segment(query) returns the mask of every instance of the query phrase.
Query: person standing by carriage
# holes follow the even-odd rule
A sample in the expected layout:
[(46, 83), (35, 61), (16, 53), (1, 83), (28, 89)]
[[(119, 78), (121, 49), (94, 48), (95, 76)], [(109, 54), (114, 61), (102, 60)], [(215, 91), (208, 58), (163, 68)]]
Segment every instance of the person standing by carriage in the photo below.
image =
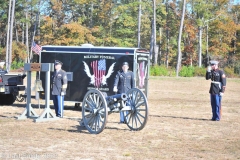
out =
[[(128, 71), (129, 67), (129, 66), (128, 62), (123, 62), (122, 66), (122, 70), (118, 71), (115, 78), (114, 83), (113, 91), (119, 93), (117, 94), (127, 93), (128, 89), (129, 91), (130, 89), (135, 87), (134, 78), (133, 72), (132, 71)], [(122, 111), (120, 111), (120, 123), (126, 123), (124, 119), (124, 112)]]
[(58, 117), (63, 117), (64, 103), (64, 95), (66, 95), (67, 83), (67, 78), (66, 73), (65, 71), (61, 69), (63, 64), (61, 61), (57, 60), (55, 62), (55, 71), (52, 77), (53, 79), (52, 89), (53, 101), (54, 106), (56, 115)]
[(209, 89), (211, 103), (212, 111), (212, 121), (220, 121), (221, 115), (221, 103), (222, 97), (224, 93), (226, 86), (226, 76), (224, 72), (218, 68), (218, 61), (210, 61), (210, 65), (212, 66), (208, 66), (206, 74), (206, 80), (207, 80), (211, 79), (211, 83), (210, 90)]

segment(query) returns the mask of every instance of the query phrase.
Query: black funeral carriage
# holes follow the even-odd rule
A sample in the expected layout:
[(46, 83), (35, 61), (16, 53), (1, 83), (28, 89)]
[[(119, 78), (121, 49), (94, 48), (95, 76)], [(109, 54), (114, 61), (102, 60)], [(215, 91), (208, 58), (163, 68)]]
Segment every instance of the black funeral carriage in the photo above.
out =
[[(83, 45), (81, 46), (43, 46), (40, 57), (40, 63), (54, 63), (55, 60), (59, 60), (63, 62), (62, 69), (67, 72), (68, 80), (68, 87), (64, 100), (74, 102), (77, 104), (81, 102), (82, 106), (83, 123), (88, 130), (92, 133), (100, 133), (105, 127), (108, 114), (114, 112), (118, 112), (122, 110), (126, 110), (126, 123), (131, 130), (141, 130), (146, 125), (148, 114), (148, 105), (146, 96), (148, 95), (149, 58), (149, 53), (146, 49), (136, 48), (110, 47), (97, 47), (90, 45)], [(133, 71), (134, 75), (135, 83), (136, 88), (130, 89), (127, 93), (120, 95), (116, 95), (113, 91), (113, 85), (115, 76), (120, 69), (123, 62), (129, 62), (129, 70)], [(45, 85), (45, 74), (41, 74), (40, 78), (43, 82), (43, 88)], [(39, 95), (44, 99), (44, 91)]]

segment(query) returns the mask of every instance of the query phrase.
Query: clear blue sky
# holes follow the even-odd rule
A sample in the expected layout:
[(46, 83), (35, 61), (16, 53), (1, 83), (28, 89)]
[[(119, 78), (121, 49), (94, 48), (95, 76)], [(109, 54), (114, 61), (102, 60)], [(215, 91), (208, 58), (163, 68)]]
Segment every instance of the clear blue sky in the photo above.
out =
[(240, 4), (240, 0), (234, 0), (234, 4)]

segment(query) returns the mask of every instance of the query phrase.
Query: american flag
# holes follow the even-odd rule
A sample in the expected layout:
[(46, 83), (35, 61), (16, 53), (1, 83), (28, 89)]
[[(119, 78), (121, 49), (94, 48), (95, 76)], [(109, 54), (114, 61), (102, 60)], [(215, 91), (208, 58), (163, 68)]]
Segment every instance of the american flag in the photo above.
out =
[(94, 86), (98, 88), (99, 88), (102, 80), (103, 75), (105, 75), (106, 71), (106, 61), (105, 59), (101, 59), (101, 60), (98, 61), (98, 60), (91, 62), (91, 66), (93, 69), (93, 73), (95, 78), (95, 82)]
[(142, 88), (144, 86), (145, 72), (145, 61), (142, 61), (140, 64), (139, 68), (140, 72), (139, 75), (140, 73), (139, 77), (140, 75), (139, 80), (139, 86)]
[(31, 50), (32, 48), (32, 52), (33, 50), (36, 54), (40, 54), (40, 53), (42, 49), (42, 47), (38, 45), (34, 42), (32, 44)]

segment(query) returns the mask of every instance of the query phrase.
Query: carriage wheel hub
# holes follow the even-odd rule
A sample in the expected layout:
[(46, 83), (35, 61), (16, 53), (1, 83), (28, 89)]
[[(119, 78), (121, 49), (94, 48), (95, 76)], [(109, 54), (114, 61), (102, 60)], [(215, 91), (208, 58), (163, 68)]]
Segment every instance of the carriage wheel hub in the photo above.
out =
[(90, 113), (95, 114), (99, 113), (98, 112), (98, 109), (92, 109)]

